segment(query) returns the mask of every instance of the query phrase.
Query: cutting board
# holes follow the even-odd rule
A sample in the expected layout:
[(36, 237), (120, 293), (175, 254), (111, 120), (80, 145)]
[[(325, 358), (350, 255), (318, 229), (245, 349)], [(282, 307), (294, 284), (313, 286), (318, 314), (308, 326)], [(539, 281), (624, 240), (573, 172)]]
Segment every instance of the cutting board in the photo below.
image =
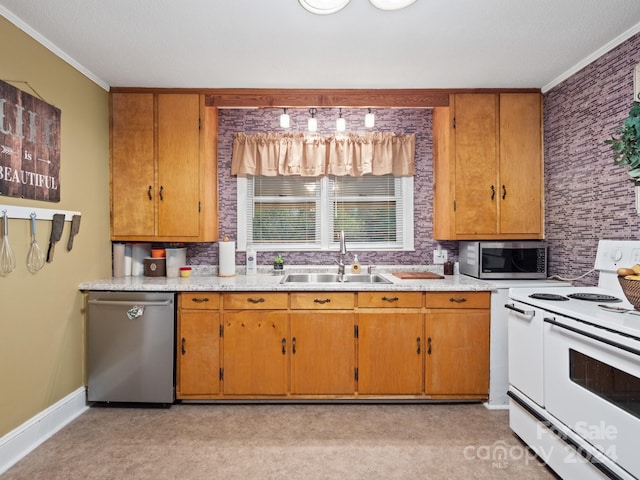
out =
[(401, 279), (443, 279), (445, 276), (432, 272), (393, 272), (393, 275)]

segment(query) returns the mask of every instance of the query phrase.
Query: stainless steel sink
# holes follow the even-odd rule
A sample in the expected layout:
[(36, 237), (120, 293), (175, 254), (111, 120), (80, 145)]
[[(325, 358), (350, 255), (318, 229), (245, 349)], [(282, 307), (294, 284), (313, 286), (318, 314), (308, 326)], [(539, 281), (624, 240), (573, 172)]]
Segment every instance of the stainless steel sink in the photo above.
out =
[(347, 274), (341, 282), (339, 274), (323, 273), (296, 273), (286, 275), (281, 282), (282, 283), (357, 283), (372, 283), (391, 284), (392, 282), (378, 274)]

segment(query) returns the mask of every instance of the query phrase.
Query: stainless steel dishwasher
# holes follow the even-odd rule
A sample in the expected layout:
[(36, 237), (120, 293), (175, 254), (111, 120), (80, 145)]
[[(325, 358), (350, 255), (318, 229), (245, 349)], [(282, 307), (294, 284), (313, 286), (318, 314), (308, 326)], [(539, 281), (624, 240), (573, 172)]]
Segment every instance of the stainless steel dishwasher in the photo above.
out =
[(175, 306), (174, 293), (118, 292), (89, 292), (88, 297), (87, 334), (87, 373), (88, 379), (87, 400), (93, 402), (170, 403), (174, 401), (174, 356)]

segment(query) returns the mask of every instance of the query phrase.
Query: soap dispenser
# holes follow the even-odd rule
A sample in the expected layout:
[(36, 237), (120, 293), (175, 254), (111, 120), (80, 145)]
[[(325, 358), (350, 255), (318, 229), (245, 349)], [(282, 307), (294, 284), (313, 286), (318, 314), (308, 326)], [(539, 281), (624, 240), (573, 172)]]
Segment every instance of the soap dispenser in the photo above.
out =
[(356, 274), (360, 273), (361, 270), (361, 266), (358, 259), (357, 255), (354, 255), (353, 264), (352, 262), (351, 269), (352, 273)]

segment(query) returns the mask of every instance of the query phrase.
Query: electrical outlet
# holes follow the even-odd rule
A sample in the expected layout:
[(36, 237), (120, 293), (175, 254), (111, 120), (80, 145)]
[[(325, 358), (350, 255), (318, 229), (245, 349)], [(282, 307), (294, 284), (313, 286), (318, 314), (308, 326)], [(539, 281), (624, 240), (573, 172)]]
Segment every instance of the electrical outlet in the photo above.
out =
[(640, 264), (640, 249), (634, 248), (636, 249), (632, 249), (631, 254), (631, 263), (636, 264)]
[(443, 264), (447, 261), (448, 257), (448, 253), (447, 250), (442, 249), (440, 250), (434, 250), (433, 259), (433, 263), (436, 264)]

